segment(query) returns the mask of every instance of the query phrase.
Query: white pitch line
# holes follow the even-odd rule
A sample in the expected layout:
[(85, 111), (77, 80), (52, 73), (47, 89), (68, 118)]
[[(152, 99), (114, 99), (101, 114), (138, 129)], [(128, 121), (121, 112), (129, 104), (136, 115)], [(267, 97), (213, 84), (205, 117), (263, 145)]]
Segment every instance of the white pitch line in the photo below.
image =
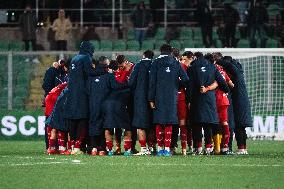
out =
[(56, 164), (60, 164), (63, 162), (37, 162), (35, 163), (12, 163), (4, 164), (0, 164), (0, 166), (26, 166), (41, 165), (47, 165)]
[[(244, 164), (210, 164), (199, 163), (197, 164), (182, 164), (164, 163), (153, 164), (151, 163), (137, 163), (139, 164), (134, 164), (132, 165), (143, 166), (219, 166), (236, 167), (283, 167), (284, 165), (276, 164), (269, 165), (263, 164), (248, 164), (250, 165)], [(127, 163), (110, 163), (105, 165), (114, 166), (118, 166), (116, 165), (123, 166), (128, 166), (131, 164)]]

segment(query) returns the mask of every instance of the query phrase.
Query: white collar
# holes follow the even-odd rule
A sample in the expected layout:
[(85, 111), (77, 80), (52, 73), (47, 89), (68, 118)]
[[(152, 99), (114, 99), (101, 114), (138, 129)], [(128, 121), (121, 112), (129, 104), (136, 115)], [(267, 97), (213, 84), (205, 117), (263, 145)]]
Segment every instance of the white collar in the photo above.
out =
[(143, 60), (152, 60), (148, 58), (142, 58), (144, 59), (140, 59)]
[(160, 56), (156, 58), (160, 58), (168, 56), (170, 55), (168, 55), (158, 55)]

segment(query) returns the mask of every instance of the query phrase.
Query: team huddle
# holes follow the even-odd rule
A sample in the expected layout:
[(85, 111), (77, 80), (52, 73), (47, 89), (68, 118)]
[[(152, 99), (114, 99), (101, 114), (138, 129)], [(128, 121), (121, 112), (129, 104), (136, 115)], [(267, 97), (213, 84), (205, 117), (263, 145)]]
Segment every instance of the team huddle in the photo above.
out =
[[(124, 144), (124, 156), (143, 155), (171, 156), (177, 154), (178, 136), (180, 136), (182, 155), (221, 154), (225, 155), (232, 154), (232, 141), (235, 134), (238, 149), (236, 154), (247, 154), (246, 139), (247, 139), (245, 127), (252, 127), (250, 104), (246, 88), (243, 70), (241, 64), (229, 56), (223, 56), (218, 52), (204, 55), (200, 52), (194, 52), (186, 51), (182, 54), (176, 49), (167, 44), (160, 46), (161, 55), (154, 59), (154, 54), (151, 50), (144, 51), (142, 60), (135, 64), (128, 61), (124, 55), (118, 55), (114, 61), (103, 56), (97, 61), (93, 60), (94, 46), (89, 42), (84, 40), (81, 44), (79, 53), (69, 61), (60, 61), (47, 70), (44, 79), (43, 87), (45, 91), (46, 141), (47, 154), (54, 154), (73, 155), (87, 153), (91, 155), (110, 156), (122, 154), (121, 145), (123, 134)], [(140, 151), (136, 150), (137, 137), (140, 145)]]

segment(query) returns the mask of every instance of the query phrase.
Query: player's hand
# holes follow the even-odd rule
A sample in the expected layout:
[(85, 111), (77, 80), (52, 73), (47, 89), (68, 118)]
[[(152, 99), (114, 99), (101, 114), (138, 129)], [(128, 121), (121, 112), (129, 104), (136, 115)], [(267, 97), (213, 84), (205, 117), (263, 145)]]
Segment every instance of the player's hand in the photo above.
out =
[(188, 103), (188, 106), (187, 104), (188, 107), (188, 111), (190, 108), (190, 103)]
[(202, 86), (201, 85), (200, 92), (200, 93), (204, 94), (205, 93), (208, 91), (206, 87)]
[(154, 102), (150, 102), (150, 107), (151, 109), (155, 109), (156, 107), (155, 108), (155, 103)]
[(129, 71), (131, 69), (132, 65), (130, 62), (127, 62), (125, 65), (125, 71)]

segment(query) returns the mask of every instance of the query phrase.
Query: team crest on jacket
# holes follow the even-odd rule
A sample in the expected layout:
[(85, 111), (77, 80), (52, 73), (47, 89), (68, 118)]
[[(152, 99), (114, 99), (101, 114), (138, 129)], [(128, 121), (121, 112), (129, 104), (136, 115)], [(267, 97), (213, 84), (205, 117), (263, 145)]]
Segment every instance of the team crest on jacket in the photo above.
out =
[(166, 69), (166, 73), (167, 71), (168, 73), (171, 72), (170, 68), (168, 66)]
[(201, 71), (204, 72), (206, 72), (206, 68), (205, 67), (201, 67)]
[(75, 64), (72, 64), (71, 67), (72, 70), (75, 69)]

